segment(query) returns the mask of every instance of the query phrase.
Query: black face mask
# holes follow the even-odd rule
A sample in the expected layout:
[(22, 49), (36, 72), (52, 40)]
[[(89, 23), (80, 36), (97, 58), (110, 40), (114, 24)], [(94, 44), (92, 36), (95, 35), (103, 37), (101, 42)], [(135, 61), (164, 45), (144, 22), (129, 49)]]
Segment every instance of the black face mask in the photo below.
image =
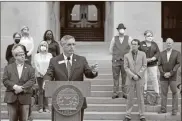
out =
[(17, 45), (20, 41), (20, 39), (15, 39), (15, 42)]

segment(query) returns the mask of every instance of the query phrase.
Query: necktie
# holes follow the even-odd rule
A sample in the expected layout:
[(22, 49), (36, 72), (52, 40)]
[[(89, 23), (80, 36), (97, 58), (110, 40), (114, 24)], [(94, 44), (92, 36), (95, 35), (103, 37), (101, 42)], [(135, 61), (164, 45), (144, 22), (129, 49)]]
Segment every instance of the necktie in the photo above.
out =
[(68, 62), (67, 60), (67, 66), (68, 76), (68, 80), (70, 80), (71, 72), (71, 68), (70, 57), (67, 58)]

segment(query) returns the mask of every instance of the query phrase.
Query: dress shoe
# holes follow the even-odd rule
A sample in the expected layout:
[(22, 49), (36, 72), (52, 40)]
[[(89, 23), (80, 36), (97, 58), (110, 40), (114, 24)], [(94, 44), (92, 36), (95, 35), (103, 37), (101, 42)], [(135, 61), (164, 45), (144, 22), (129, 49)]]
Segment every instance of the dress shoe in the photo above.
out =
[(28, 118), (28, 121), (33, 121), (33, 119), (30, 115)]
[(44, 112), (50, 113), (50, 110), (48, 109), (44, 109)]
[(114, 95), (113, 94), (112, 99), (119, 98), (119, 96), (118, 95)]
[(127, 99), (127, 95), (123, 95), (123, 98)]
[(42, 113), (43, 113), (43, 109), (41, 109), (37, 112)]
[(172, 111), (172, 114), (170, 115), (174, 116), (178, 114), (177, 113), (176, 111)]
[(165, 113), (167, 112), (164, 110), (160, 110), (158, 113), (160, 114)]
[(146, 119), (145, 118), (141, 118), (140, 121), (146, 121)]
[(129, 121), (132, 120), (126, 117), (125, 118), (123, 121)]

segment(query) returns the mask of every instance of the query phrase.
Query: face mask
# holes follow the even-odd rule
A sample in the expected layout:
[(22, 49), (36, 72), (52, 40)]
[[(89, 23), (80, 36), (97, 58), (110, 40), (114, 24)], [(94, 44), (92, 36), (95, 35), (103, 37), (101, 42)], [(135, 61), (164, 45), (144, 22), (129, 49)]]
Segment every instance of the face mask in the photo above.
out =
[(124, 29), (120, 29), (119, 32), (120, 34), (124, 34), (125, 30)]
[(20, 39), (15, 39), (15, 42), (17, 45), (20, 41)]
[(40, 50), (41, 48), (41, 51), (45, 51), (46, 49), (46, 47), (45, 46), (41, 46)]

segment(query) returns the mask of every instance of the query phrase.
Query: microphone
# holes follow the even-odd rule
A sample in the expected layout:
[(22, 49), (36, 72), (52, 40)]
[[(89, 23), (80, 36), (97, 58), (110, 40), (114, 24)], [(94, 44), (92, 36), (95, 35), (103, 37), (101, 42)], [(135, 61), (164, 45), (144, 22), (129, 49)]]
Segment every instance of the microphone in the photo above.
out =
[(70, 57), (67, 57), (67, 60), (70, 60)]

